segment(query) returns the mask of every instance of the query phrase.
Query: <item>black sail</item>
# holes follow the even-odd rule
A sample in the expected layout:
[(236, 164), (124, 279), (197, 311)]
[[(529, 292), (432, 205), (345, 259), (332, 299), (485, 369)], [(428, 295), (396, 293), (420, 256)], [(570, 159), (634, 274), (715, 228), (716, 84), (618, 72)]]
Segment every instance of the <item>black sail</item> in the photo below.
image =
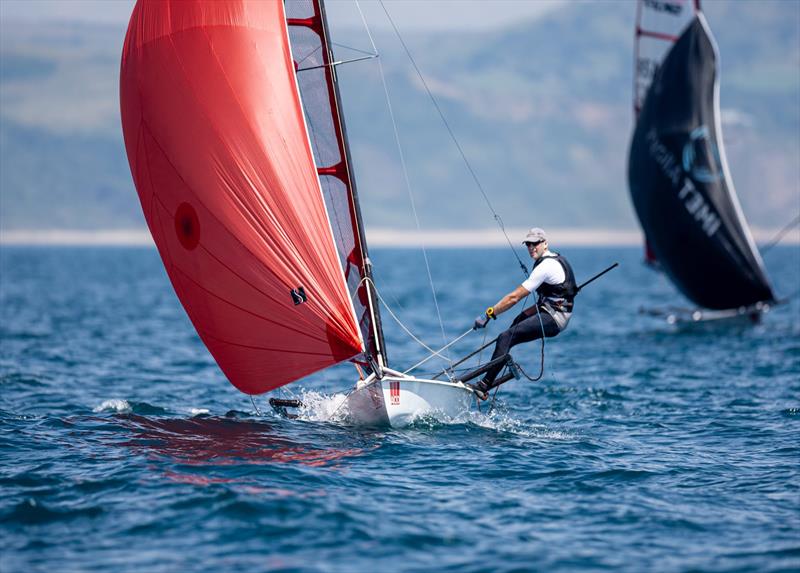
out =
[(727, 167), (719, 124), (716, 46), (702, 14), (698, 14), (685, 30), (665, 58), (650, 87), (636, 125), (630, 149), (628, 171), (629, 187), (637, 215), (654, 252), (666, 273), (683, 294), (697, 305), (711, 309), (735, 308), (775, 299), (763, 265), (743, 216)]

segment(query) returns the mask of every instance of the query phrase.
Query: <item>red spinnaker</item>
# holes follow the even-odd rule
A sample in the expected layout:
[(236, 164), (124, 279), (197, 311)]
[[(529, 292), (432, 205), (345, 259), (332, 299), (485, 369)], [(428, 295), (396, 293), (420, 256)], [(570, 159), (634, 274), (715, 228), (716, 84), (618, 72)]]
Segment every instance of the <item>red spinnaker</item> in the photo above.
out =
[(134, 9), (123, 49), (120, 88), (123, 131), (131, 169), (147, 223), (176, 292), (200, 336), (229, 380), (241, 391), (251, 394), (263, 393), (363, 352), (363, 344), (341, 268), (306, 131), (294, 71), (282, 1), (247, 2), (242, 0), (139, 0)]

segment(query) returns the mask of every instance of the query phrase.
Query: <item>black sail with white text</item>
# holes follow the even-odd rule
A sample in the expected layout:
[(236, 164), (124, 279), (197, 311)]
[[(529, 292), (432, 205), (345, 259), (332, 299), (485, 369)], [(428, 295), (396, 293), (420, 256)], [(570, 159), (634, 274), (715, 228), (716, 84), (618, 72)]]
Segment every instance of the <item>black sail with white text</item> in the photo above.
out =
[(666, 273), (683, 294), (697, 305), (711, 309), (729, 309), (775, 299), (761, 259), (743, 216), (727, 167), (719, 124), (717, 62), (717, 50), (703, 15), (699, 13), (683, 32), (662, 63), (648, 91), (634, 132), (629, 155), (629, 187), (636, 212), (656, 257)]

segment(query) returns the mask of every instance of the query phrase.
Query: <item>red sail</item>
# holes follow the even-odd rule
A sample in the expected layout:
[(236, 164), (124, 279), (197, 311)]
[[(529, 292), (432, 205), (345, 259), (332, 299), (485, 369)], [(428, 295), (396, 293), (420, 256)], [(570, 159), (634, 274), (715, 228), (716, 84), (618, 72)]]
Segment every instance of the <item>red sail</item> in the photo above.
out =
[(282, 1), (248, 2), (241, 0), (139, 0), (134, 9), (123, 49), (120, 88), (123, 131), (130, 165), (147, 223), (176, 292), (200, 336), (229, 380), (241, 391), (252, 394), (265, 392), (363, 352), (363, 344), (338, 258), (303, 117), (290, 50)]

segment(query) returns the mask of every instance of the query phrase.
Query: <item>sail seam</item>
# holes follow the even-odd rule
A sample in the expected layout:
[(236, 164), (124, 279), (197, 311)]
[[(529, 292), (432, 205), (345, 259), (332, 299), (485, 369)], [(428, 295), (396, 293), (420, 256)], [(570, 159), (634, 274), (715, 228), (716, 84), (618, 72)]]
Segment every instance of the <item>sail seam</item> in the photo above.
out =
[[(313, 274), (308, 275), (297, 265), (291, 265), (292, 261), (303, 259), (298, 250), (284, 228), (274, 216), (271, 209), (269, 209), (261, 194), (255, 192), (253, 197), (256, 197), (263, 209), (262, 213), (272, 220), (274, 228), (281, 233), (286, 248), (292, 251), (293, 257), (288, 257), (283, 261), (291, 270), (294, 274), (303, 276), (308, 280), (313, 281), (314, 288), (321, 288)], [(264, 232), (264, 226), (254, 210), (244, 202), (234, 193), (225, 194), (234, 201), (244, 211), (250, 216), (252, 228), (260, 230), (259, 234), (264, 242), (269, 235)], [(225, 79), (237, 104), (239, 110), (244, 117), (244, 109), (229, 79), (224, 67), (221, 63), (216, 52), (211, 48), (212, 44), (206, 30), (202, 30), (208, 41), (209, 47), (220, 72)], [(292, 209), (294, 217), (292, 223), (301, 219), (293, 208), (294, 204), (289, 201), (288, 208)], [(258, 140), (254, 131), (251, 126), (248, 131), (251, 137)], [(282, 207), (287, 209), (287, 204)]]
[[(294, 257), (286, 257), (281, 260), (286, 267), (287, 271), (295, 275), (304, 277), (314, 289), (323, 290), (313, 273), (305, 273), (299, 266), (291, 264), (295, 260), (300, 260), (299, 252), (293, 242), (287, 234), (282, 224), (277, 220), (272, 211), (267, 207), (261, 194), (253, 193), (262, 207), (262, 212), (270, 221), (273, 227), (280, 235), (282, 239), (281, 245), (291, 251)], [(265, 227), (255, 212), (234, 193), (226, 193), (226, 195), (240, 210), (243, 214), (247, 213), (248, 217), (243, 217), (260, 238), (265, 246), (270, 244), (268, 240), (269, 234), (264, 232)], [(206, 30), (201, 28), (220, 71), (233, 93), (233, 88), (223, 67), (220, 63), (217, 54), (211, 47), (211, 42)], [(169, 40), (173, 50), (176, 61), (179, 65), (186, 81), (190, 81), (171, 34)], [(321, 312), (323, 308), (311, 305), (310, 310), (321, 319), (336, 324), (333, 315)], [(257, 255), (237, 239), (240, 245), (257, 260), (261, 260)], [(209, 119), (209, 124), (219, 140), (224, 141), (217, 129), (213, 128), (214, 123)], [(199, 99), (193, 94), (199, 109), (207, 117)], [(227, 228), (219, 219), (215, 218), (229, 235), (233, 236)], [(243, 115), (243, 108), (239, 99), (235, 98), (239, 110)], [(247, 132), (252, 138), (257, 139), (251, 127)], [(340, 333), (348, 330), (341, 325), (336, 325)], [(198, 202), (210, 213), (212, 212), (198, 198)], [(257, 288), (246, 280), (247, 285)], [(190, 188), (192, 187), (185, 182), (181, 176), (182, 181)], [(295, 212), (295, 220), (299, 220), (299, 218)], [(171, 166), (178, 172), (170, 161)], [(164, 152), (165, 159), (168, 156)], [(164, 153), (163, 148), (159, 147)]]
[[(234, 346), (240, 348), (245, 348), (253, 350), (260, 350), (272, 352), (276, 352), (307, 355), (312, 356), (332, 357), (330, 354), (298, 350), (293, 348), (284, 348), (257, 346), (234, 342), (217, 337), (205, 330), (201, 329), (198, 332), (218, 343)], [(354, 353), (336, 362), (342, 362), (356, 355), (357, 352)]]
[(212, 291), (201, 284), (193, 278), (180, 267), (174, 263), (170, 262), (171, 266), (187, 280), (206, 293), (216, 299), (254, 317), (269, 323), (277, 325), (311, 339), (324, 342), (328, 340), (325, 338), (321, 338), (310, 335), (307, 331), (292, 328), (282, 322), (270, 319), (253, 311), (236, 304)]

